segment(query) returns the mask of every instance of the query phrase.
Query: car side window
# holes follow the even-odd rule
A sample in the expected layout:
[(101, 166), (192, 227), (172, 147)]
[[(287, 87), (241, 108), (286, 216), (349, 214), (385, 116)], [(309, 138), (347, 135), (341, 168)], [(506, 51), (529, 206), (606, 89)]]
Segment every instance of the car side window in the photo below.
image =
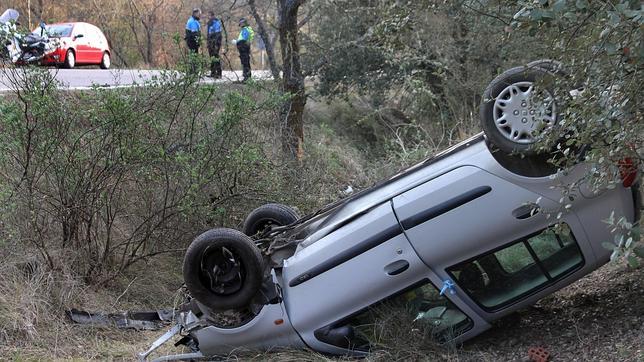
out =
[(567, 224), (560, 224), (524, 238), (502, 248), (482, 255), (473, 259), (448, 268), (448, 272), (461, 288), (484, 309), (490, 311), (497, 310), (537, 290), (553, 283), (565, 275), (583, 266), (584, 260), (577, 243)]
[(529, 251), (523, 243), (519, 243), (510, 246), (495, 253), (500, 264), (506, 273), (515, 273), (528, 266), (534, 263), (534, 260)]
[(366, 309), (342, 323), (343, 326), (350, 326), (353, 331), (353, 337), (351, 343), (352, 349), (363, 350), (369, 350), (376, 346), (392, 342), (387, 340), (387, 336), (391, 336), (390, 331), (395, 330), (403, 331), (401, 328), (418, 337), (427, 336), (442, 342), (450, 340), (470, 329), (472, 325), (472, 320), (443, 295), (427, 280), (420, 284), (386, 299)]

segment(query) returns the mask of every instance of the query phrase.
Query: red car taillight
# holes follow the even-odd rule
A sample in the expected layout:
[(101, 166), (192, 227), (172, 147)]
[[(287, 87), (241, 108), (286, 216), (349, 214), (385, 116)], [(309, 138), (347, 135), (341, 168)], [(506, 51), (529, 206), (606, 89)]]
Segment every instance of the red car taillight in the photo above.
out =
[(626, 158), (618, 162), (618, 165), (622, 182), (624, 187), (628, 188), (632, 186), (635, 182), (637, 178), (638, 169), (637, 165), (633, 162), (632, 158)]

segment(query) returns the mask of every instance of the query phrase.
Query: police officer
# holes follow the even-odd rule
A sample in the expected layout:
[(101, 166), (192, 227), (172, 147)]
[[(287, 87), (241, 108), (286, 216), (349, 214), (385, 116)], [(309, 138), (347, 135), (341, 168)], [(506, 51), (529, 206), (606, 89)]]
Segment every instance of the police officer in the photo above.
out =
[(192, 12), (192, 16), (188, 20), (186, 24), (185, 34), (185, 38), (187, 46), (191, 53), (198, 53), (199, 48), (201, 39), (201, 25), (199, 21), (200, 20), (201, 10), (195, 7)]
[(251, 78), (250, 53), (251, 52), (250, 45), (254, 38), (254, 31), (249, 25), (245, 18), (241, 18), (239, 22), (241, 29), (238, 39), (235, 42), (239, 52), (240, 58), (241, 63), (243, 67), (243, 80), (244, 82)]
[(222, 24), (220, 19), (216, 18), (213, 11), (209, 11), (209, 20), (207, 24), (207, 43), (209, 55), (211, 59), (211, 72), (210, 76), (217, 79), (222, 78), (222, 74), (221, 61), (219, 55), (222, 42)]

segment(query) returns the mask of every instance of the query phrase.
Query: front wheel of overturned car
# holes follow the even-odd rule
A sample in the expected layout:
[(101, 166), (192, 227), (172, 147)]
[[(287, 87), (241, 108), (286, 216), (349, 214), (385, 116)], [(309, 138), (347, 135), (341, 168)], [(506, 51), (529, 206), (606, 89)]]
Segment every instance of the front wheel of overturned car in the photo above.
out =
[(481, 126), (489, 141), (502, 151), (509, 154), (517, 153), (527, 156), (536, 156), (540, 151), (537, 145), (547, 131), (558, 122), (558, 109), (553, 88), (555, 74), (553, 72), (536, 66), (530, 67), (519, 67), (513, 68), (501, 74), (490, 83), (484, 93), (480, 111)]
[(183, 266), (183, 273), (185, 284), (192, 297), (214, 311), (222, 311), (241, 308), (247, 306), (260, 288), (263, 279), (264, 261), (260, 251), (249, 237), (236, 230), (228, 229), (212, 229), (198, 236), (190, 245), (185, 256)]
[(296, 210), (286, 205), (276, 203), (266, 204), (255, 209), (248, 215), (244, 222), (243, 233), (252, 237), (261, 233), (272, 226), (281, 226), (288, 225), (298, 220), (300, 217)]

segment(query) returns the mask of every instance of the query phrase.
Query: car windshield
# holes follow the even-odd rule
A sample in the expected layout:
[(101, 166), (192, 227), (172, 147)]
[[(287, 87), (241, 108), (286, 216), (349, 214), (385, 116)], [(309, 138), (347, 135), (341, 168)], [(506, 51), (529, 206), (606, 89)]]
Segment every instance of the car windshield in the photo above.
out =
[[(46, 31), (49, 36), (54, 38), (63, 37), (67, 37), (71, 36), (73, 25), (71, 24), (57, 24), (53, 25), (46, 25)], [(36, 34), (40, 34), (40, 28), (37, 28), (32, 32)]]

